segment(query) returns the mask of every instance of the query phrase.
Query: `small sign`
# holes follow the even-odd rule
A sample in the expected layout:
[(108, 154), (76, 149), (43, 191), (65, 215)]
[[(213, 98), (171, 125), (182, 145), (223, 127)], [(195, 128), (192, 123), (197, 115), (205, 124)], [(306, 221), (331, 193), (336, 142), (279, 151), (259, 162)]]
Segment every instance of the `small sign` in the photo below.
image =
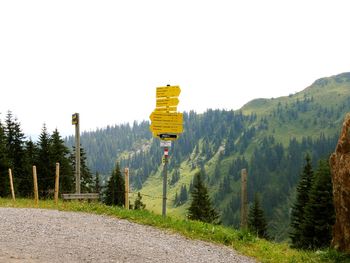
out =
[(78, 124), (79, 120), (79, 114), (78, 113), (74, 113), (72, 116), (72, 125), (74, 125)]
[(156, 92), (156, 97), (159, 98), (174, 97), (178, 97), (181, 91), (180, 87), (178, 86), (168, 86), (164, 87), (157, 87)]
[(157, 99), (156, 101), (156, 105), (157, 109), (159, 107), (170, 107), (177, 106), (179, 103), (179, 99), (177, 98), (166, 98), (164, 99)]
[(161, 140), (160, 143), (160, 147), (164, 147), (169, 148), (171, 147), (171, 141), (165, 141)]
[(159, 138), (163, 140), (166, 139), (177, 139), (177, 135), (175, 134), (159, 134)]

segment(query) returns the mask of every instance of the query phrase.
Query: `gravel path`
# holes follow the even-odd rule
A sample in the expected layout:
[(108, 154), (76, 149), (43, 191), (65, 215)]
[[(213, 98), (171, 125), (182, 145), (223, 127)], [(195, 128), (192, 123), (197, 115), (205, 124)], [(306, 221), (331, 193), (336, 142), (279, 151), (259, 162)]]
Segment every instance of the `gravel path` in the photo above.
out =
[(0, 262), (12, 263), (23, 262), (35, 263), (40, 262), (148, 262), (231, 262), (251, 263), (255, 260), (239, 255), (233, 250), (226, 247), (199, 241), (190, 240), (176, 234), (171, 234), (154, 228), (133, 223), (126, 220), (121, 220), (110, 217), (83, 213), (65, 212), (52, 210), (28, 209), (0, 208)]

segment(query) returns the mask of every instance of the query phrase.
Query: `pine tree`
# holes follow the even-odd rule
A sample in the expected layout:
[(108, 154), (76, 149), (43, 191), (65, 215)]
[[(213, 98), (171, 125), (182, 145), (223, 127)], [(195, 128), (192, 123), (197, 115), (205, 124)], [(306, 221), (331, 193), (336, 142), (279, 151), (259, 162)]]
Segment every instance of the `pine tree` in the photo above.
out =
[(125, 202), (125, 182), (120, 170), (119, 164), (117, 163), (116, 167), (109, 179), (107, 185), (107, 187), (105, 193), (105, 197), (104, 202), (108, 205), (112, 205), (123, 206)]
[(56, 168), (56, 163), (60, 163), (60, 192), (66, 193), (71, 192), (74, 188), (73, 179), (74, 181), (73, 166), (70, 157), (70, 151), (65, 145), (57, 129), (55, 129), (51, 136), (49, 141), (50, 145), (50, 174), (54, 175)]
[(194, 180), (193, 189), (191, 193), (192, 199), (191, 205), (188, 209), (188, 218), (193, 220), (197, 220), (209, 223), (218, 223), (219, 214), (216, 211), (212, 206), (211, 201), (208, 194), (208, 191), (201, 178), (201, 174), (197, 173)]
[(100, 177), (98, 172), (96, 172), (95, 177), (94, 187), (94, 191), (95, 193), (99, 193), (100, 195), (101, 190)]
[(315, 174), (314, 182), (313, 182), (309, 196), (309, 200), (305, 208), (305, 214), (304, 221), (302, 225), (302, 248), (313, 249), (329, 247), (332, 236), (332, 228), (335, 218), (335, 214), (333, 202), (332, 184), (330, 168), (327, 160), (321, 160)]
[(51, 173), (50, 152), (51, 151), (50, 146), (50, 136), (48, 132), (45, 124), (44, 123), (38, 142), (38, 152), (37, 171), (38, 185), (40, 196), (48, 197), (49, 193), (54, 189), (54, 174)]
[(254, 233), (258, 237), (268, 239), (266, 218), (265, 220), (264, 212), (261, 207), (260, 203), (260, 199), (258, 195), (259, 194), (255, 194), (254, 202), (252, 206), (250, 208), (248, 216), (248, 228), (250, 232)]
[(301, 226), (304, 222), (305, 210), (306, 205), (309, 201), (309, 194), (313, 180), (313, 173), (310, 156), (307, 154), (305, 158), (305, 165), (301, 174), (297, 188), (296, 199), (291, 212), (291, 225), (292, 231), (290, 235), (291, 240), (294, 247), (298, 248), (302, 247), (301, 241), (303, 235)]
[[(80, 147), (80, 177), (81, 183), (80, 181), (81, 192), (84, 193), (92, 192), (94, 186), (93, 181), (93, 176), (90, 170), (87, 165), (87, 159), (85, 151), (83, 147)], [(73, 151), (72, 151), (70, 159), (73, 166), (73, 171), (75, 171), (75, 148), (73, 145)], [(74, 181), (75, 183), (75, 179), (74, 177)]]
[(86, 154), (84, 150), (85, 149), (81, 147), (80, 151), (81, 159), (80, 157), (81, 163), (81, 192), (85, 193), (92, 192), (94, 186), (93, 181), (93, 176), (88, 166), (87, 165), (87, 159)]
[(25, 138), (24, 134), (21, 129), (20, 123), (14, 118), (10, 110), (6, 116), (5, 124), (6, 123), (5, 129), (6, 141), (6, 148), (8, 160), (8, 164), (12, 171), (14, 179), (14, 183), (15, 191), (21, 196), (27, 196), (32, 189), (28, 188), (29, 184), (28, 181), (32, 178), (26, 173), (25, 160), (25, 152), (24, 148)]
[(6, 139), (5, 135), (4, 128), (1, 122), (0, 123), (0, 197), (4, 197), (8, 195), (9, 193), (9, 188), (10, 190), (8, 175), (7, 176), (8, 163), (6, 147)]
[(142, 197), (139, 191), (138, 194), (138, 195), (134, 203), (134, 209), (137, 210), (141, 210), (145, 209), (146, 205), (142, 202)]

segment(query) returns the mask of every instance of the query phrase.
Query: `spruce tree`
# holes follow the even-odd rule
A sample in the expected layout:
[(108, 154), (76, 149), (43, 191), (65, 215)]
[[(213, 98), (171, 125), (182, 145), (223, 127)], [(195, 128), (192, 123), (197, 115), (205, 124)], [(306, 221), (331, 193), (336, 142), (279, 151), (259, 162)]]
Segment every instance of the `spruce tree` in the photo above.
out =
[(201, 178), (201, 174), (197, 173), (194, 178), (193, 189), (191, 193), (192, 201), (188, 210), (188, 218), (192, 220), (197, 220), (209, 223), (218, 223), (219, 214), (216, 211), (212, 206), (211, 201), (208, 194), (208, 191)]
[(117, 163), (116, 167), (113, 171), (108, 181), (107, 186), (105, 193), (105, 197), (104, 202), (108, 205), (110, 205), (123, 206), (125, 202), (125, 182), (120, 170), (119, 164)]
[(8, 170), (8, 163), (6, 147), (6, 139), (5, 135), (4, 128), (1, 122), (0, 123), (0, 197), (4, 197), (8, 195), (9, 193), (9, 188), (10, 190), (7, 168)]
[(10, 169), (12, 169), (14, 184), (15, 191), (21, 196), (27, 196), (32, 189), (29, 188), (29, 181), (32, 177), (26, 173), (25, 156), (25, 150), (24, 148), (25, 138), (24, 134), (21, 129), (20, 124), (12, 115), (10, 110), (6, 116), (5, 123), (6, 147), (8, 163)]
[[(81, 192), (84, 193), (92, 192), (94, 187), (93, 178), (93, 176), (90, 170), (87, 165), (87, 159), (85, 151), (83, 147), (80, 147), (80, 177), (81, 183), (80, 181)], [(73, 166), (73, 170), (75, 171), (75, 148), (73, 145), (73, 150), (70, 158)], [(74, 181), (75, 183), (75, 179), (74, 177)]]
[(142, 202), (142, 197), (139, 191), (138, 194), (138, 195), (134, 203), (134, 209), (137, 210), (141, 210), (145, 209), (146, 205)]
[(100, 195), (101, 190), (100, 177), (98, 172), (96, 172), (95, 176), (94, 187), (94, 191), (95, 193), (99, 193)]
[(50, 136), (48, 132), (45, 124), (44, 123), (38, 142), (38, 152), (37, 171), (38, 185), (40, 196), (48, 197), (50, 191), (54, 190), (54, 174), (51, 173), (50, 152), (51, 152), (50, 145)]
[(291, 212), (291, 226), (292, 230), (290, 234), (291, 242), (292, 242), (292, 246), (298, 248), (302, 247), (302, 238), (303, 234), (302, 231), (302, 227), (301, 227), (304, 222), (305, 210), (306, 205), (309, 201), (309, 194), (313, 180), (313, 173), (310, 156), (307, 154), (305, 158), (305, 165), (301, 174), (297, 188), (296, 199)]
[(332, 229), (335, 219), (335, 214), (333, 202), (332, 183), (329, 164), (327, 160), (321, 160), (315, 174), (314, 182), (313, 182), (309, 196), (309, 200), (305, 208), (305, 212), (304, 221), (302, 225), (302, 235), (301, 246), (304, 248), (311, 249), (324, 248), (329, 246), (332, 238)]
[(250, 208), (248, 216), (248, 227), (249, 231), (256, 235), (258, 237), (268, 239), (267, 229), (267, 225), (263, 209), (261, 208), (260, 201), (258, 194), (255, 194), (254, 202), (252, 206)]
[(70, 157), (70, 153), (69, 149), (65, 146), (64, 142), (59, 133), (57, 129), (55, 129), (50, 138), (50, 174), (55, 175), (56, 163), (60, 163), (60, 192), (66, 193), (70, 192), (75, 188), (73, 183), (74, 177), (73, 168)]

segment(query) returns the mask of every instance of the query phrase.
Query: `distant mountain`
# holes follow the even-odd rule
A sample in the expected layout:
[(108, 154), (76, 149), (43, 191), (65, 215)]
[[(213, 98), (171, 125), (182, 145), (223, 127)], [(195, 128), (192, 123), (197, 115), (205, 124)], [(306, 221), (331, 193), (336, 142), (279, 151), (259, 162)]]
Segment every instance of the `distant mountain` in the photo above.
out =
[[(184, 113), (184, 132), (171, 148), (171, 158), (169, 169), (168, 212), (178, 216), (184, 216), (188, 205), (188, 199), (192, 178), (197, 171), (202, 171), (213, 201), (215, 205), (221, 213), (223, 224), (238, 226), (239, 222), (240, 192), (240, 170), (246, 167), (248, 171), (248, 183), (249, 201), (253, 200), (254, 192), (260, 192), (262, 199), (262, 204), (268, 218), (270, 234), (279, 240), (287, 237), (289, 221), (289, 211), (299, 174), (302, 168), (305, 154), (310, 152), (314, 166), (322, 158), (327, 158), (335, 147), (345, 113), (350, 110), (350, 72), (317, 80), (303, 91), (283, 97), (267, 99), (256, 99), (246, 104), (239, 111), (209, 110), (202, 114), (191, 112)], [(144, 194), (143, 200), (149, 209), (160, 212), (162, 187), (161, 168), (162, 151), (159, 145), (159, 140), (151, 137), (148, 121), (131, 125), (114, 126), (92, 132), (82, 133), (81, 142), (88, 155), (88, 163), (92, 170), (98, 170), (101, 174), (109, 175), (116, 161), (130, 168), (131, 179), (134, 189)], [(67, 139), (67, 144), (73, 144), (73, 137)]]

